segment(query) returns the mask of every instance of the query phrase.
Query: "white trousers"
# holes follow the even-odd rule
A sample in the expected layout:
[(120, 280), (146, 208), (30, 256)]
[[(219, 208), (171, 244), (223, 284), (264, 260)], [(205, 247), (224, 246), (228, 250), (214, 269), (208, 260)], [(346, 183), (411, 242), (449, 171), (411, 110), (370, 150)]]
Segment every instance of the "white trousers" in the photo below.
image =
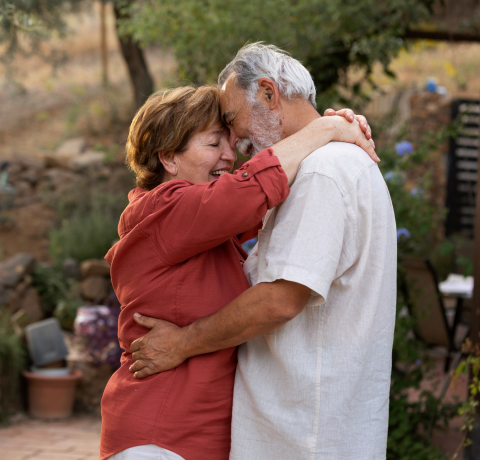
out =
[(127, 449), (116, 454), (108, 458), (108, 460), (185, 460), (177, 454), (153, 444), (138, 446)]

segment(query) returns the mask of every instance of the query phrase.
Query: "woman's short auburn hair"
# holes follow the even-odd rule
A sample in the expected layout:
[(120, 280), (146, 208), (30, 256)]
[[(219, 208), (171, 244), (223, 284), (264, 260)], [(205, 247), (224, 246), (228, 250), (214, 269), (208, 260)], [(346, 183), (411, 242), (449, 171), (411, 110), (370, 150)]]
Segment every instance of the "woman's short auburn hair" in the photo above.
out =
[(126, 162), (136, 175), (136, 185), (146, 190), (152, 190), (162, 182), (164, 174), (164, 169), (159, 157), (185, 151), (193, 134), (204, 131), (220, 120), (219, 92), (217, 86), (204, 86), (198, 87), (186, 86), (162, 91), (151, 95), (145, 104), (141, 107), (131, 123), (126, 148)]

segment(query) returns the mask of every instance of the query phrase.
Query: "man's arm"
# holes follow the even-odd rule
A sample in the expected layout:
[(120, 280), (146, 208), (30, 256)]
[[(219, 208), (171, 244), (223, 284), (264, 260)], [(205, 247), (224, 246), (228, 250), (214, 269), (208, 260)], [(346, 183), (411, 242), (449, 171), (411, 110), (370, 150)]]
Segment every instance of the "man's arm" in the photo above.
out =
[(140, 379), (156, 373), (166, 371), (176, 367), (190, 357), (236, 346), (258, 336), (263, 335), (281, 326), (295, 317), (303, 310), (311, 290), (301, 284), (281, 279), (270, 283), (260, 283), (246, 291), (213, 315), (198, 320), (186, 327), (181, 328), (169, 322), (135, 314), (135, 322), (152, 330), (147, 334), (131, 343), (131, 349), (135, 362), (129, 369), (136, 377)]
[[(280, 327), (302, 311), (311, 292), (316, 298), (317, 306), (326, 300), (333, 280), (338, 276), (339, 262), (343, 252), (348, 262), (341, 270), (345, 269), (355, 257), (355, 251), (349, 246), (344, 246), (345, 227), (353, 228), (342, 194), (335, 181), (326, 175), (309, 172), (297, 178), (289, 196), (277, 213), (268, 248), (268, 266), (259, 273), (258, 284), (246, 291), (215, 314), (197, 321), (183, 329), (173, 324), (151, 318), (136, 318), (137, 323), (153, 329), (148, 334), (132, 343), (133, 358), (136, 362), (131, 368), (138, 378), (176, 367), (189, 357), (236, 345)], [(328, 162), (330, 170), (337, 159), (339, 145), (330, 145), (322, 154), (322, 163)], [(349, 153), (343, 156), (344, 161), (351, 161), (353, 166), (358, 153), (354, 147), (344, 145)]]

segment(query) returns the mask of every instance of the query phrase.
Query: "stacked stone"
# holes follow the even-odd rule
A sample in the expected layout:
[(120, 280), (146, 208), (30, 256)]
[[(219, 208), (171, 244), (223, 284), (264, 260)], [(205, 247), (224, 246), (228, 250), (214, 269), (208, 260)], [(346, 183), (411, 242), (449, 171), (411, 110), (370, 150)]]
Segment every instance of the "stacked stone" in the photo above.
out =
[(85, 300), (94, 302), (101, 305), (113, 290), (110, 279), (110, 265), (104, 260), (91, 259), (82, 262), (80, 266), (81, 284), (81, 295)]
[[(0, 201), (3, 201), (3, 207), (8, 209), (12, 204), (21, 205), (34, 199), (39, 199), (41, 192), (47, 192), (60, 193), (82, 179), (85, 174), (94, 172), (95, 176), (108, 177), (111, 173), (110, 169), (104, 162), (105, 153), (88, 149), (86, 141), (82, 138), (68, 139), (55, 151), (46, 153), (43, 157), (33, 157), (18, 155), (13, 159), (4, 162), (2, 171), (8, 173), (8, 183), (5, 187), (0, 184)], [(10, 197), (15, 200), (14, 204), (8, 202)]]
[(74, 138), (66, 141), (58, 147), (56, 151), (45, 154), (44, 158), (47, 166), (54, 167), (61, 167), (70, 169), (74, 171), (80, 172), (90, 168), (102, 168), (104, 161), (105, 153), (95, 151), (88, 149), (86, 141), (82, 138)]
[(34, 269), (35, 264), (35, 260), (32, 255), (25, 253), (18, 253), (13, 256), (1, 262), (0, 263), (0, 305), (11, 313), (12, 313), (16, 323), (24, 325), (33, 323), (39, 321), (43, 318), (44, 314), (41, 308), (40, 299), (38, 294), (32, 283), (32, 279), (31, 275)]

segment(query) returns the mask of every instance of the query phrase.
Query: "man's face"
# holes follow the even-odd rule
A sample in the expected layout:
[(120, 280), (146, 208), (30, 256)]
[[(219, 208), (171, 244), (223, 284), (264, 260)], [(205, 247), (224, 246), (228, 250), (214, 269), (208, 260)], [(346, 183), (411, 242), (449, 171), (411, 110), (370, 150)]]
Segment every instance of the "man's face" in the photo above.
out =
[(252, 157), (257, 153), (265, 148), (269, 147), (281, 140), (283, 136), (278, 114), (269, 108), (267, 104), (263, 103), (260, 98), (253, 103), (247, 100), (247, 92), (237, 87), (235, 83), (235, 77), (232, 73), (221, 90), (220, 100), (222, 119), (230, 131), (230, 144), (232, 148), (237, 148), (241, 154)]

